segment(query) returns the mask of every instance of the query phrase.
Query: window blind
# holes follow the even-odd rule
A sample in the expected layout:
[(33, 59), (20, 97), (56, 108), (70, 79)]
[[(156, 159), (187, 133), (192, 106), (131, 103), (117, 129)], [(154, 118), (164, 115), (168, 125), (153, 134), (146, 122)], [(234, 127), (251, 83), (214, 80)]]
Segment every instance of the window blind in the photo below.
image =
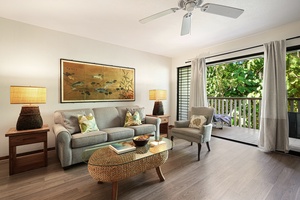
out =
[(188, 112), (189, 106), (190, 92), (191, 72), (191, 66), (189, 65), (190, 66), (181, 67), (177, 68), (177, 93), (178, 91), (177, 100), (177, 120), (184, 120), (188, 119)]

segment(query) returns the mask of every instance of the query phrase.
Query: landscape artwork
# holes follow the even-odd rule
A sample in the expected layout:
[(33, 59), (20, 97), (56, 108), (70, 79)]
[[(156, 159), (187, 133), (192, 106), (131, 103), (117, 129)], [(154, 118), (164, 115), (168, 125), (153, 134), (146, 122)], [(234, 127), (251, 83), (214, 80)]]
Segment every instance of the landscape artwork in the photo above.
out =
[(101, 64), (61, 59), (61, 103), (72, 102), (82, 102), (105, 101), (135, 101), (135, 69), (126, 67), (113, 66)]

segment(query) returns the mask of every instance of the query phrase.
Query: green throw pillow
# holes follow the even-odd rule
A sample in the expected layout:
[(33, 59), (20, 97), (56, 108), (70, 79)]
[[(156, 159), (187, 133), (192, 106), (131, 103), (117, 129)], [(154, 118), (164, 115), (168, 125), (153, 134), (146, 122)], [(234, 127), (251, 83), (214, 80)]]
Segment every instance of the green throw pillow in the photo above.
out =
[(99, 130), (95, 121), (95, 119), (91, 113), (87, 116), (83, 115), (78, 115), (78, 119), (79, 125), (81, 132), (82, 133), (86, 133), (94, 131), (99, 131)]
[(138, 111), (135, 111), (133, 115), (132, 116), (131, 112), (127, 111), (126, 114), (125, 118), (125, 122), (124, 127), (131, 126), (136, 126), (142, 124), (141, 121), (141, 119)]
[(203, 127), (203, 125), (205, 125), (207, 121), (207, 118), (205, 116), (201, 115), (192, 115), (190, 122), (189, 127), (194, 128), (202, 129)]
[(146, 115), (145, 113), (145, 109), (144, 107), (141, 107), (137, 108), (126, 108), (128, 112), (129, 111), (132, 115), (137, 111), (138, 111), (140, 116), (141, 122), (142, 124), (145, 123), (145, 119)]

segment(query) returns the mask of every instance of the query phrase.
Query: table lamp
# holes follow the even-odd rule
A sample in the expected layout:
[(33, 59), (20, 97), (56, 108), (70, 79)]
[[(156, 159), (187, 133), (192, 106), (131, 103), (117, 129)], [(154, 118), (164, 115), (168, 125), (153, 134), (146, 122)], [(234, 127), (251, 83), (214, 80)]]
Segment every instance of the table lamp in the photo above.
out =
[(46, 102), (46, 89), (45, 87), (23, 86), (11, 86), (10, 89), (10, 103), (13, 104), (26, 104), (28, 105), (23, 105), (17, 122), (16, 129), (19, 130), (24, 130), (40, 128), (43, 126), (43, 121), (40, 114), (39, 107), (39, 106), (33, 104), (45, 104)]
[(164, 111), (162, 101), (160, 100), (166, 100), (166, 90), (158, 90), (154, 89), (156, 90), (149, 90), (149, 100), (155, 100), (153, 111), (153, 114), (151, 115), (164, 115)]

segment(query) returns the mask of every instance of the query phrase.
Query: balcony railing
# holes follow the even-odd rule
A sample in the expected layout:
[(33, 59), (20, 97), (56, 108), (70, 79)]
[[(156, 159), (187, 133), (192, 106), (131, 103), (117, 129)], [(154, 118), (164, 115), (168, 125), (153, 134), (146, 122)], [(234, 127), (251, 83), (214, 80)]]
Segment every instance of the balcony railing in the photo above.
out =
[[(220, 97), (208, 97), (209, 106), (214, 107), (216, 114), (221, 114), (231, 116), (232, 120), (231, 125), (240, 127), (256, 129), (259, 129), (259, 124), (260, 120), (259, 119), (261, 108), (261, 98), (242, 98)], [(300, 112), (300, 98), (288, 98), (288, 112)]]

